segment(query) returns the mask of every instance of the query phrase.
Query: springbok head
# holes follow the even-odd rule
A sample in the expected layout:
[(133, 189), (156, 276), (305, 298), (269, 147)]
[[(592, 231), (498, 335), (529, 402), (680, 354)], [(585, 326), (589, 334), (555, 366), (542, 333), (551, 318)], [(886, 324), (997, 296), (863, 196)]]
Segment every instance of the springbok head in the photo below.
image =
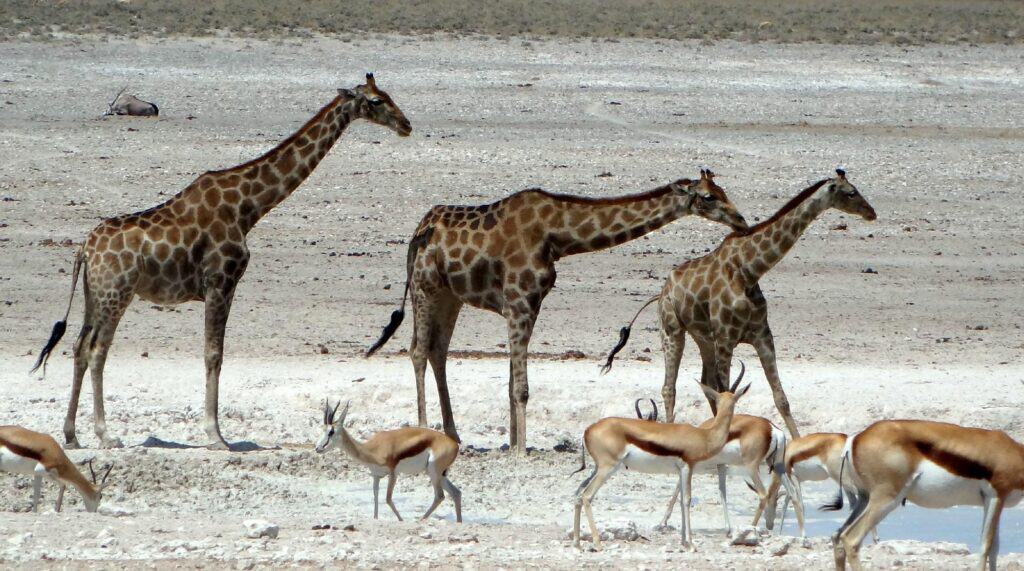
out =
[(343, 427), (345, 419), (349, 410), (351, 400), (347, 402), (344, 408), (339, 415), (338, 410), (341, 404), (341, 400), (332, 408), (329, 403), (329, 400), (325, 399), (323, 415), (323, 434), (316, 446), (317, 453), (324, 453), (338, 446), (340, 442), (339, 435)]
[(118, 92), (118, 93), (108, 106), (108, 108), (104, 115), (117, 115), (140, 116), (155, 117), (159, 115), (159, 108), (153, 103), (144, 101), (139, 99), (134, 95), (125, 93), (127, 85)]
[(639, 419), (657, 422), (658, 418), (658, 409), (656, 403), (653, 399), (647, 399), (652, 406), (651, 412), (646, 416), (642, 414), (640, 407), (640, 402), (644, 399), (638, 398), (635, 402), (635, 411), (638, 419)]
[(102, 478), (98, 479), (93, 467), (93, 459), (87, 460), (87, 462), (94, 490), (94, 494), (91, 498), (87, 495), (83, 496), (87, 512), (96, 512), (102, 499), (103, 490), (109, 485), (107, 481), (113, 467), (112, 463), (107, 466), (106, 470), (103, 474)]
[(750, 382), (741, 388), (739, 387), (745, 373), (745, 364), (740, 360), (741, 368), (740, 374), (727, 390), (719, 392), (712, 388), (697, 381), (702, 390), (711, 402), (716, 403), (718, 414), (721, 414), (726, 411), (732, 412), (735, 404), (750, 388)]

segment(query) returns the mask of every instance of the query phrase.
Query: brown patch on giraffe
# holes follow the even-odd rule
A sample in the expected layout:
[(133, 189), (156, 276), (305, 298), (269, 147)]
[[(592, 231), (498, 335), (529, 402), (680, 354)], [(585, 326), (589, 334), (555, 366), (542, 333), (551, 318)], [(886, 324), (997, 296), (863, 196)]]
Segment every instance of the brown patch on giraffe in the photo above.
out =
[(161, 242), (157, 243), (154, 249), (154, 254), (157, 259), (162, 262), (167, 260), (169, 257), (171, 248), (167, 243)]
[(221, 242), (225, 240), (227, 231), (225, 224), (219, 220), (214, 220), (208, 228), (208, 231), (212, 239), (216, 242)]
[(535, 287), (537, 282), (535, 273), (527, 268), (520, 273), (518, 284), (520, 288), (525, 291), (528, 291)]
[(291, 172), (294, 167), (295, 167), (296, 163), (295, 157), (293, 153), (289, 151), (283, 151), (276, 165), (279, 171), (286, 174)]
[(470, 267), (470, 276), (471, 288), (475, 291), (484, 291), (488, 286), (490, 270), (490, 265), (485, 259), (479, 259)]
[(467, 279), (464, 273), (454, 273), (449, 276), (449, 280), (452, 291), (459, 295), (462, 295), (466, 293), (466, 283)]
[[(260, 169), (260, 180), (264, 185), (271, 186), (276, 185), (280, 180), (269, 165), (263, 165)], [(266, 192), (271, 189), (265, 189), (264, 192)]]
[(482, 249), (484, 246), (486, 235), (481, 232), (477, 232), (473, 234), (471, 239), (474, 246)]
[(214, 217), (212, 210), (204, 205), (196, 209), (196, 221), (200, 228), (208, 228)]
[(227, 190), (222, 193), (222, 198), (225, 203), (232, 205), (236, 205), (241, 199), (241, 194), (239, 190), (233, 188)]

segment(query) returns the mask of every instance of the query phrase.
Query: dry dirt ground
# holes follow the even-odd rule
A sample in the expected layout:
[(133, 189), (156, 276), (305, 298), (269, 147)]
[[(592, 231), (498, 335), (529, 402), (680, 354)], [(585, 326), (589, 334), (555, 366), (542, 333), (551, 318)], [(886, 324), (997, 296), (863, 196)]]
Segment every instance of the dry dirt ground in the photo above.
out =
[[(623, 325), (675, 264), (713, 248), (725, 230), (691, 218), (613, 250), (563, 260), (533, 340), (528, 458), (516, 459), (502, 451), (508, 419), (504, 324), (495, 316), (467, 308), (455, 335), (449, 372), (457, 420), (466, 446), (451, 475), (464, 492), (465, 525), (454, 525), (449, 503), (429, 523), (373, 521), (369, 476), (339, 453), (321, 456), (312, 451), (323, 397), (353, 399), (350, 427), (362, 435), (415, 420), (415, 405), (407, 323), (379, 358), (360, 358), (400, 300), (406, 241), (423, 212), (434, 203), (484, 203), (531, 185), (597, 197), (641, 191), (710, 166), (748, 219), (766, 218), (795, 193), (841, 164), (880, 214), (875, 224), (827, 212), (788, 257), (761, 282), (769, 300), (783, 378), (803, 430), (856, 430), (879, 418), (917, 417), (1000, 428), (1021, 439), (1024, 265), (1019, 174), (1024, 168), (1024, 49), (1004, 46), (919, 48), (570, 41), (433, 40), (378, 35), (355, 41), (138, 40), (0, 43), (0, 420), (59, 435), (70, 382), (70, 346), (80, 321), (81, 296), (76, 297), (68, 334), (43, 381), (25, 374), (67, 301), (73, 247), (101, 218), (156, 205), (206, 169), (227, 167), (258, 155), (286, 136), (333, 96), (372, 69), (414, 123), (408, 140), (368, 124), (355, 125), (300, 189), (248, 236), (253, 260), (236, 296), (222, 381), (222, 429), (242, 452), (203, 450), (201, 304), (159, 308), (137, 301), (122, 321), (106, 370), (108, 423), (126, 449), (77, 451), (72, 456), (116, 463), (105, 515), (86, 514), (74, 495), (63, 515), (52, 514), (53, 489), (47, 487), (44, 514), (25, 513), (31, 493), (25, 478), (0, 477), (0, 560), (6, 566), (93, 567), (209, 565), (560, 567), (828, 568), (832, 555), (823, 536), (772, 557), (784, 539), (753, 547), (727, 547), (712, 479), (697, 478), (695, 513), (699, 552), (681, 553), (676, 534), (654, 531), (673, 480), (619, 473), (595, 501), (596, 520), (605, 528), (636, 526), (641, 538), (612, 540), (604, 553), (578, 552), (566, 541), (579, 454), (553, 451), (603, 415), (630, 414), (633, 399), (660, 393), (662, 369), (654, 313), (644, 314), (614, 372), (600, 377), (597, 364)], [(874, 567), (959, 568), (974, 562), (960, 545), (885, 543), (865, 549)], [(162, 109), (160, 120), (98, 118), (109, 98), (124, 84)], [(680, 378), (680, 416), (692, 422), (708, 415), (693, 384), (699, 361), (690, 345)], [(749, 348), (740, 349), (755, 384), (741, 411), (776, 418), (760, 368)], [(397, 506), (411, 518), (431, 499), (424, 477), (400, 479)], [(265, 518), (282, 527), (277, 540), (244, 539), (243, 520)], [(78, 425), (82, 444), (95, 447), (88, 382)], [(734, 520), (747, 520), (754, 504), (738, 479), (732, 485)], [(981, 516), (972, 511), (963, 529), (974, 535)], [(1022, 568), (1024, 556), (1003, 556), (1006, 568)], [(431, 420), (438, 419), (433, 389), (429, 392)], [(562, 360), (566, 351), (582, 351), (586, 358)], [(311, 530), (322, 523), (353, 530)], [(811, 504), (831, 493), (823, 486)]]

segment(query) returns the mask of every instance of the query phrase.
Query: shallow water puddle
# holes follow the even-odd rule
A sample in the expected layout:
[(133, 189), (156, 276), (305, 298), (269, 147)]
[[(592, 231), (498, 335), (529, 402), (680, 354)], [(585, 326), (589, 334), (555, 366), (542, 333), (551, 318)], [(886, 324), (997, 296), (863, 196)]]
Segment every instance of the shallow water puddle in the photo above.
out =
[[(981, 507), (959, 507), (941, 510), (922, 508), (909, 504), (896, 509), (884, 519), (878, 528), (880, 541), (895, 540), (940, 541), (966, 544), (974, 553), (979, 549), (982, 518)], [(1013, 508), (1003, 510), (1000, 527), (1000, 553), (1024, 552), (1024, 510)], [(830, 537), (846, 519), (849, 513), (849, 506), (845, 506), (843, 511), (835, 513), (821, 511), (810, 507), (813, 503), (808, 504), (806, 531), (808, 536)], [(798, 535), (798, 529), (795, 517), (791, 511), (787, 514), (782, 533), (786, 535)], [(870, 536), (866, 543), (870, 543)]]

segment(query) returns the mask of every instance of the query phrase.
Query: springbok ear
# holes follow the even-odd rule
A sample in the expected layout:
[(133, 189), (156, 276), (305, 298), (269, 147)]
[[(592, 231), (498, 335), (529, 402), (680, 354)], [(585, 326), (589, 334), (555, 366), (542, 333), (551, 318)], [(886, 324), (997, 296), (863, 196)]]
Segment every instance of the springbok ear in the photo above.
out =
[(718, 402), (719, 397), (719, 393), (712, 388), (708, 386), (703, 384), (698, 381), (698, 385), (699, 385), (706, 396), (713, 402)]

